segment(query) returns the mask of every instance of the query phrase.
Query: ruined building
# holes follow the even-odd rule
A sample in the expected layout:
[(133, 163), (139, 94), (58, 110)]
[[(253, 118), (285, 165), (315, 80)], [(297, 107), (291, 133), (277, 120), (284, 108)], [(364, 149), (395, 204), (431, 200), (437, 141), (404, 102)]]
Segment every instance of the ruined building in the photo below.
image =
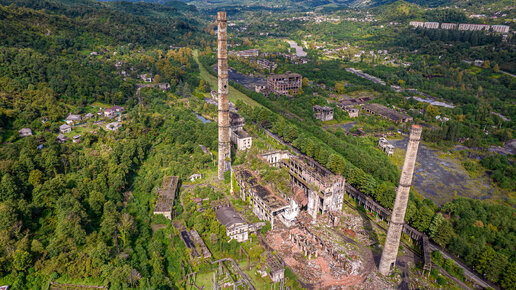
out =
[(314, 107), (313, 105), (314, 116), (315, 118), (324, 122), (324, 121), (328, 121), (333, 120), (334, 111), (333, 108), (327, 106), (323, 106), (315, 105)]
[(228, 206), (224, 206), (216, 209), (216, 217), (219, 222), (226, 227), (226, 234), (230, 239), (230, 240), (234, 239), (239, 242), (242, 242), (248, 240), (249, 232), (249, 226), (240, 216), (234, 209), (233, 207)]
[(230, 139), (229, 116), (229, 103), (228, 92), (229, 88), (228, 79), (227, 39), (227, 25), (226, 12), (217, 12), (218, 36), (218, 180), (224, 180), (224, 172), (230, 170)]
[(274, 224), (276, 217), (283, 213), (289, 206), (287, 202), (282, 198), (274, 194), (270, 188), (262, 185), (260, 179), (249, 169), (242, 166), (234, 168), (235, 178), (239, 186), (241, 199), (248, 201), (251, 203), (253, 213), (259, 218), (270, 223), (272, 228), (274, 228)]
[(369, 113), (374, 115), (378, 115), (390, 120), (396, 123), (404, 123), (413, 121), (412, 117), (406, 114), (384, 106), (380, 104), (372, 103), (374, 104), (366, 104), (362, 106), (363, 109)]
[(159, 192), (158, 199), (155, 206), (154, 213), (156, 215), (160, 214), (171, 220), (172, 218), (172, 212), (176, 193), (178, 193), (179, 185), (179, 178), (176, 176), (165, 176), (161, 187)]
[(390, 156), (391, 155), (393, 155), (395, 147), (385, 138), (380, 136), (378, 144), (381, 149)]
[(409, 193), (416, 161), (418, 148), (422, 130), (421, 126), (417, 125), (412, 125), (408, 144), (399, 184), (394, 205), (384, 246), (381, 259), (379, 266), (379, 270), (383, 275), (387, 275), (395, 264), (404, 223), (404, 218), (409, 197)]
[(337, 212), (341, 210), (345, 191), (345, 179), (339, 175), (335, 175), (312, 159), (304, 156), (296, 156), (287, 151), (279, 151), (263, 152), (260, 156), (272, 166), (285, 168), (290, 176), (288, 192), (283, 192), (276, 187), (276, 194), (267, 186), (260, 185), (260, 181), (251, 170), (241, 167), (235, 170), (235, 178), (240, 188), (241, 199), (250, 201), (253, 206), (253, 212), (262, 219), (267, 220), (273, 225), (275, 217), (288, 227), (293, 226), (300, 211), (305, 209), (315, 223), (318, 213)]
[(286, 74), (272, 74), (268, 76), (267, 81), (267, 88), (274, 93), (282, 95), (297, 94), (299, 90), (302, 86), (302, 77), (300, 74), (289, 72), (284, 73)]
[(250, 149), (252, 145), (252, 137), (246, 132), (245, 132), (243, 128), (245, 124), (245, 119), (241, 116), (235, 112), (231, 111), (229, 112), (230, 120), (230, 137), (231, 141), (235, 144), (238, 150), (243, 150)]

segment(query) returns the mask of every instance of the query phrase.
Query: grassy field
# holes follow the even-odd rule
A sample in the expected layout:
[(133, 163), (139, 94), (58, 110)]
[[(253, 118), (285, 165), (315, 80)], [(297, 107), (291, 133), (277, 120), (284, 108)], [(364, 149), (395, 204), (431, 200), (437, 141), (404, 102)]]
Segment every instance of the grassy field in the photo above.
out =
[[(198, 50), (194, 50), (193, 55), (195, 60), (199, 66), (201, 78), (209, 84), (212, 89), (217, 90), (218, 86), (218, 82), (216, 77), (209, 73), (203, 66), (198, 59)], [(263, 106), (246, 95), (234, 88), (234, 87), (230, 86), (229, 93), (229, 98), (231, 102), (236, 103), (236, 101), (241, 100), (246, 103), (253, 106)]]

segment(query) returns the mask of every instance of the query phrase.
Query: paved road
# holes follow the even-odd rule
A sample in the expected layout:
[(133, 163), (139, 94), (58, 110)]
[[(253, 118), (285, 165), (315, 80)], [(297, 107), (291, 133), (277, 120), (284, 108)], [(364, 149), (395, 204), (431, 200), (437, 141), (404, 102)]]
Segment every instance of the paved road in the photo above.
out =
[(286, 41), (288, 42), (291, 47), (296, 49), (296, 55), (299, 57), (306, 57), (307, 55), (307, 53), (302, 49), (304, 48), (300, 46), (295, 42), (291, 40)]
[(510, 73), (500, 70), (499, 71), (499, 72), (503, 73), (512, 77), (516, 78), (516, 75)]

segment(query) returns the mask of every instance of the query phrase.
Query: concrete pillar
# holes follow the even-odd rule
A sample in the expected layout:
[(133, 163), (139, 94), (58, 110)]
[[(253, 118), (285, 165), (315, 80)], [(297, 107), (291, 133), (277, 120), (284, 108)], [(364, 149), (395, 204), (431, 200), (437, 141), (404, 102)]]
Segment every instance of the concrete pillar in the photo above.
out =
[(390, 271), (392, 266), (395, 264), (404, 222), (404, 218), (409, 197), (409, 192), (413, 177), (413, 175), (422, 128), (418, 125), (413, 125), (411, 130), (403, 167), (392, 213), (386, 239), (379, 267), (380, 274), (387, 275)]
[(228, 92), (229, 90), (228, 75), (227, 44), (227, 23), (226, 12), (217, 12), (218, 36), (218, 143), (218, 179), (223, 180), (225, 171), (229, 170), (230, 166), (230, 149), (229, 116), (229, 105)]

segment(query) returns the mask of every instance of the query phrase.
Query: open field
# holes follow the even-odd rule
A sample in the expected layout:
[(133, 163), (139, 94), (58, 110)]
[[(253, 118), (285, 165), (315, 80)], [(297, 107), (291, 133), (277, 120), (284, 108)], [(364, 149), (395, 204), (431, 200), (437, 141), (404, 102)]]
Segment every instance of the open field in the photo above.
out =
[[(213, 90), (217, 90), (218, 86), (217, 78), (209, 73), (198, 60), (199, 53), (196, 49), (193, 54), (195, 60), (199, 66), (200, 72), (200, 77), (206, 81), (210, 86)], [(236, 103), (239, 99), (250, 105), (254, 106), (258, 106), (262, 107), (262, 105), (250, 98), (246, 95), (234, 88), (234, 87), (230, 86), (229, 93), (229, 98), (231, 102)]]

